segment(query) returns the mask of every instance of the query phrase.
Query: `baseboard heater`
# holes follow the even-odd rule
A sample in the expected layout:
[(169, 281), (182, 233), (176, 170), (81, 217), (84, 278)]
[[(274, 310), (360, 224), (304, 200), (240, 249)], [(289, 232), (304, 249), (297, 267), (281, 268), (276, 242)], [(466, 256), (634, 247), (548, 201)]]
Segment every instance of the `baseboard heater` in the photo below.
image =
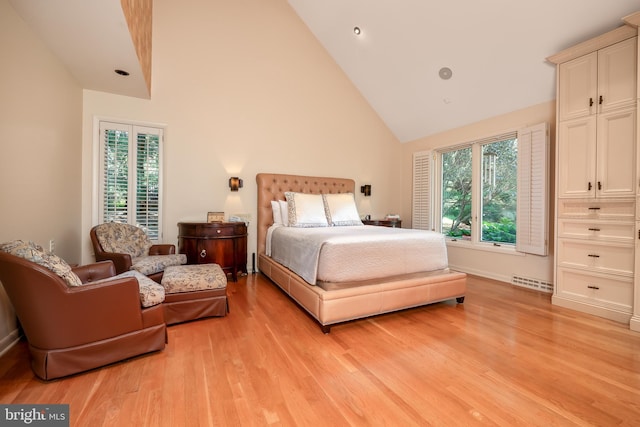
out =
[(544, 292), (549, 293), (553, 293), (554, 288), (552, 283), (537, 279), (533, 278), (529, 278), (518, 276), (513, 275), (511, 282), (514, 285), (523, 287)]

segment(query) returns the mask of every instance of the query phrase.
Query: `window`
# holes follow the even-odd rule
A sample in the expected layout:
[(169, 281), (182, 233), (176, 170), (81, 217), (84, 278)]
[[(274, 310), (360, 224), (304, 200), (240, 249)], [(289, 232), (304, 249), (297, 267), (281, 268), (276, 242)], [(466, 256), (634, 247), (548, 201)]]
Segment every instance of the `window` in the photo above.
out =
[(152, 241), (161, 240), (161, 192), (162, 176), (161, 172), (162, 158), (162, 144), (163, 129), (100, 121), (100, 163), (99, 186), (99, 223), (112, 221), (133, 224), (144, 229)]
[(546, 123), (533, 127), (436, 151), (414, 154), (414, 195), (413, 224), (430, 223), (431, 214), (419, 209), (427, 199), (435, 212), (432, 228), (445, 234), (451, 241), (464, 242), (472, 246), (497, 246), (511, 248), (523, 252), (547, 255), (547, 167), (548, 147)]

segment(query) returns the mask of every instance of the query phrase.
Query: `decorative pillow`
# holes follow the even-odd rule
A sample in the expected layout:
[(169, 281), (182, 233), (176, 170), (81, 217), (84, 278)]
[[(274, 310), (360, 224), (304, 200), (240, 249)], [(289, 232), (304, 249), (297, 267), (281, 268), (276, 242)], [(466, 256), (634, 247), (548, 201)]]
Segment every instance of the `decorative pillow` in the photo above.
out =
[(325, 206), (325, 210), (330, 224), (334, 226), (346, 226), (363, 225), (356, 206), (353, 193), (340, 193), (338, 194), (323, 194), (323, 198)]
[(127, 253), (133, 258), (149, 254), (149, 248), (153, 245), (143, 229), (130, 224), (111, 222), (99, 225), (96, 229), (96, 235), (100, 244), (105, 252), (116, 253)]
[(62, 278), (70, 287), (79, 286), (83, 285), (80, 279), (71, 269), (68, 263), (59, 257), (53, 254), (49, 254), (44, 251), (42, 247), (32, 242), (25, 242), (21, 240), (14, 240), (16, 241), (7, 242), (0, 245), (0, 251), (2, 251), (27, 260), (33, 262), (46, 268)]
[(327, 227), (328, 225), (323, 199), (321, 194), (309, 194), (303, 193), (285, 192), (285, 196), (287, 200), (288, 210), (288, 224), (292, 227)]
[(285, 201), (279, 200), (278, 202), (280, 206), (280, 210), (282, 218), (281, 220), (283, 225), (285, 226), (289, 226), (288, 213), (288, 205), (287, 201)]
[(282, 217), (280, 205), (279, 201), (271, 201), (272, 212), (273, 216), (273, 224), (278, 225), (282, 225)]

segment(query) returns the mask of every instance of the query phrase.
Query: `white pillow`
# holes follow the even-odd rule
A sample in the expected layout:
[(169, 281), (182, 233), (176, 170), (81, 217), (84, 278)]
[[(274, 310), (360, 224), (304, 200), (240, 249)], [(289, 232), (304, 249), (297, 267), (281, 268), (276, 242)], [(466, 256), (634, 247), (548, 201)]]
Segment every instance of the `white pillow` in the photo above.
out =
[(282, 218), (281, 209), (279, 201), (271, 201), (272, 212), (273, 216), (273, 224), (280, 225), (282, 225)]
[(288, 205), (287, 201), (279, 200), (278, 202), (280, 206), (281, 220), (283, 225), (285, 226), (289, 226), (288, 217)]
[(288, 224), (292, 227), (326, 227), (329, 225), (327, 219), (323, 199), (321, 194), (310, 194), (289, 192), (285, 192), (285, 196), (287, 200), (288, 210)]
[(344, 226), (363, 225), (356, 206), (353, 193), (340, 193), (338, 194), (324, 194), (323, 198), (325, 205), (325, 209), (330, 224), (334, 226)]

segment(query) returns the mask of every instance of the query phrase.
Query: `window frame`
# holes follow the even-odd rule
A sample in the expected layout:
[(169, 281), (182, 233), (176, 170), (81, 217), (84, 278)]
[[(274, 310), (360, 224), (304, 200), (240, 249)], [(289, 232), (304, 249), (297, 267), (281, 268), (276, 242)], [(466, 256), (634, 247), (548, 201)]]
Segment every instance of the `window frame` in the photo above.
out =
[[(482, 190), (481, 174), (482, 166), (481, 148), (485, 144), (511, 138), (515, 135), (518, 140), (517, 173), (517, 207), (516, 220), (517, 236), (515, 245), (480, 241), (480, 224), (477, 219), (472, 221), (472, 237), (467, 240), (446, 237), (447, 245), (519, 255), (530, 254), (547, 256), (549, 248), (548, 224), (549, 196), (549, 135), (548, 124), (543, 122), (538, 124), (461, 144), (442, 147), (427, 151), (415, 152), (413, 156), (413, 184), (412, 219), (416, 222), (416, 215), (428, 215), (431, 230), (441, 232), (442, 228), (442, 154), (462, 148), (476, 146), (472, 156), (474, 171), (472, 190), (472, 218), (477, 218), (480, 213)], [(415, 204), (427, 199), (432, 209), (426, 213)], [(416, 159), (424, 159), (429, 158), (428, 174)], [(427, 188), (428, 194), (417, 194)], [(418, 218), (419, 222), (426, 220)]]
[(507, 243), (487, 242), (481, 240), (481, 223), (479, 219), (482, 213), (482, 147), (487, 144), (518, 136), (516, 131), (503, 134), (466, 143), (434, 150), (434, 169), (435, 173), (432, 188), (434, 195), (433, 203), (434, 207), (434, 227), (435, 231), (442, 233), (442, 159), (443, 154), (471, 147), (472, 178), (471, 193), (471, 234), (470, 239), (461, 239), (445, 235), (447, 245), (458, 246), (500, 252), (516, 253), (516, 244)]
[(128, 184), (127, 223), (137, 225), (136, 217), (137, 213), (136, 195), (137, 149), (139, 134), (153, 134), (158, 135), (158, 201), (157, 238), (150, 236), (151, 241), (155, 243), (161, 242), (163, 238), (163, 205), (164, 171), (164, 137), (166, 126), (162, 124), (143, 122), (138, 122), (126, 120), (101, 117), (94, 117), (94, 154), (93, 158), (94, 170), (93, 191), (92, 189), (93, 206), (92, 221), (94, 225), (104, 222), (104, 159), (105, 155), (103, 133), (104, 129), (128, 131)]

